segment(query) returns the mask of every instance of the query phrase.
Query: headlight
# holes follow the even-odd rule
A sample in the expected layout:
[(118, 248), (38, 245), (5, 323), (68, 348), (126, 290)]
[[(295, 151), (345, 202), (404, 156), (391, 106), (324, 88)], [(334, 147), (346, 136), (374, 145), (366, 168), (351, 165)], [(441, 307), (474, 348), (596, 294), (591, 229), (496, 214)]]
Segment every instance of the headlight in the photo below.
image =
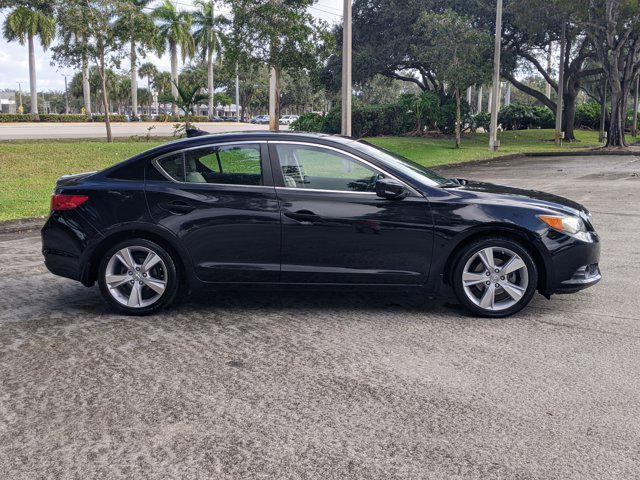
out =
[(560, 216), (538, 215), (538, 218), (550, 227), (556, 230), (576, 237), (582, 240), (588, 240), (587, 229), (585, 223), (581, 218), (574, 216)]

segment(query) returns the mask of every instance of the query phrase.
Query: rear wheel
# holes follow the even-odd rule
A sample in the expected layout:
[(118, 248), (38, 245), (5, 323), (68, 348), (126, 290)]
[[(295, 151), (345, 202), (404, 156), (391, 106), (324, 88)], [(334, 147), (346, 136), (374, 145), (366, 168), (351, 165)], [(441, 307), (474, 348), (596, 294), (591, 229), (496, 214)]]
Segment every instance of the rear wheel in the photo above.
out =
[(155, 243), (144, 239), (132, 239), (121, 242), (110, 249), (103, 258), (100, 264), (98, 280), (101, 292), (106, 301), (117, 309), (125, 313), (135, 315), (143, 315), (152, 313), (170, 304), (175, 299), (178, 288), (178, 281), (175, 262), (166, 250)]
[(506, 317), (519, 311), (529, 303), (535, 293), (538, 279), (538, 274), (535, 263), (528, 251), (515, 241), (497, 237), (477, 241), (465, 247), (460, 253), (453, 272), (453, 287), (459, 301), (469, 310), (478, 315), (488, 317)]

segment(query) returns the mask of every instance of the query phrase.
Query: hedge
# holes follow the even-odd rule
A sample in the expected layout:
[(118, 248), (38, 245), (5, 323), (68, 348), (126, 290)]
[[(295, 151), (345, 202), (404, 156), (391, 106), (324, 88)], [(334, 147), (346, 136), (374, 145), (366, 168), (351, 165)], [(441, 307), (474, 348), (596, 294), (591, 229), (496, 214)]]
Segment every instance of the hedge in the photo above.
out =
[(0, 123), (21, 122), (33, 122), (35, 117), (30, 114), (0, 114)]
[[(128, 120), (127, 115), (111, 114), (109, 118), (111, 122), (127, 122)], [(105, 116), (103, 115), (93, 115), (91, 119), (95, 122), (104, 122), (105, 120)]]
[(64, 123), (73, 122), (85, 122), (90, 121), (88, 115), (78, 114), (40, 114), (39, 116), (41, 122), (60, 122)]

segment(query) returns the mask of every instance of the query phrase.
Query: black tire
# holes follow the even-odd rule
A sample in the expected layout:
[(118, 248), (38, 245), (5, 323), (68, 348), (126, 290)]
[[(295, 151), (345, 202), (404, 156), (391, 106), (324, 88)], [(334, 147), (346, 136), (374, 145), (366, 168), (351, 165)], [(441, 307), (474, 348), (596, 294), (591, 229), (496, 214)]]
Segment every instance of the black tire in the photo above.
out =
[[(102, 295), (109, 305), (119, 311), (128, 315), (147, 315), (155, 312), (172, 304), (178, 295), (179, 287), (179, 280), (175, 261), (169, 253), (159, 245), (151, 241), (144, 239), (128, 239), (117, 244), (110, 248), (101, 259), (98, 272), (98, 283)], [(159, 298), (150, 305), (135, 307), (130, 307), (121, 303), (110, 293), (110, 289), (106, 281), (106, 274), (107, 268), (112, 257), (117, 253), (127, 247), (140, 248), (147, 249), (158, 255), (164, 264), (160, 267), (162, 272), (166, 275), (165, 287)], [(153, 296), (155, 292), (148, 290), (148, 295)], [(126, 288), (126, 284), (124, 286), (120, 288)]]
[[(464, 307), (472, 313), (478, 316), (492, 318), (500, 318), (512, 315), (520, 311), (529, 304), (537, 288), (538, 278), (538, 271), (534, 260), (526, 248), (519, 242), (507, 238), (494, 236), (482, 238), (464, 246), (458, 253), (452, 273), (451, 282), (457, 298)], [(496, 295), (504, 294), (504, 303), (516, 302), (504, 309), (494, 310), (483, 308), (469, 298), (463, 283), (463, 275), (466, 264), (479, 252), (490, 247), (497, 249), (496, 254), (499, 255), (507, 250), (517, 254), (524, 263), (527, 271), (523, 273), (528, 276), (527, 286), (518, 301), (509, 296), (505, 290), (500, 290), (496, 284)], [(477, 289), (485, 288), (484, 285), (478, 285)], [(499, 264), (496, 258), (496, 267)]]

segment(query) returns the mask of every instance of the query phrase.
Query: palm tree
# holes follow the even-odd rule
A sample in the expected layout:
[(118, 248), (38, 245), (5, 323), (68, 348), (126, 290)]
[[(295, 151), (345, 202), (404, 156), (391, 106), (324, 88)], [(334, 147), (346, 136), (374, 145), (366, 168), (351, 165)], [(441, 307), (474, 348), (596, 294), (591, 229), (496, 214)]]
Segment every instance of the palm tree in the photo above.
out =
[(51, 43), (55, 36), (55, 22), (51, 5), (47, 5), (40, 2), (34, 2), (34, 5), (21, 4), (8, 14), (5, 21), (3, 35), (9, 41), (18, 41), (22, 45), (27, 41), (28, 45), (31, 103), (31, 113), (38, 117), (37, 95), (35, 61), (34, 44), (35, 37), (39, 37), (41, 45), (46, 49)]
[(144, 55), (147, 48), (151, 47), (152, 49), (159, 50), (157, 33), (153, 19), (142, 10), (147, 7), (151, 0), (123, 0), (120, 5), (119, 19), (117, 26), (121, 36), (125, 41), (129, 42), (130, 48), (129, 52), (131, 69), (130, 68), (132, 117), (137, 118), (138, 112), (137, 86), (138, 70), (137, 59), (138, 53)]
[(193, 18), (193, 22), (196, 27), (194, 37), (196, 46), (201, 48), (203, 59), (207, 63), (208, 109), (210, 119), (214, 116), (214, 97), (215, 93), (214, 80), (214, 60), (218, 49), (221, 44), (221, 33), (217, 27), (223, 24), (227, 24), (228, 20), (222, 16), (215, 16), (215, 1), (195, 0), (200, 9), (192, 13)]
[(182, 55), (183, 61), (188, 57), (194, 55), (195, 47), (194, 39), (191, 33), (191, 14), (187, 12), (177, 10), (173, 3), (169, 0), (165, 0), (163, 4), (154, 9), (153, 13), (153, 17), (156, 21), (160, 38), (164, 39), (169, 49), (171, 60), (171, 75), (172, 81), (171, 90), (173, 99), (172, 114), (177, 116), (178, 110), (176, 103), (179, 94), (177, 86), (179, 82), (178, 75), (178, 49), (180, 48)]
[(198, 84), (192, 85), (181, 85), (174, 83), (176, 90), (178, 90), (178, 97), (174, 99), (177, 105), (183, 110), (185, 117), (184, 131), (188, 130), (192, 127), (191, 122), (191, 118), (194, 114), (194, 109), (203, 101), (207, 99), (207, 95), (205, 95), (198, 93), (201, 88)]
[(82, 93), (85, 112), (89, 117), (92, 113), (91, 104), (91, 91), (89, 67), (89, 57), (88, 53), (89, 45), (88, 41), (89, 37), (89, 31), (87, 25), (87, 9), (78, 2), (66, 2), (65, 8), (58, 8), (58, 12), (57, 19), (60, 42), (52, 49), (54, 53), (54, 59), (59, 63), (76, 66), (78, 63), (81, 67), (82, 73)]
[(150, 62), (146, 62), (139, 67), (139, 73), (142, 78), (147, 78), (148, 102), (148, 115), (151, 116), (152, 101), (152, 97), (151, 84), (153, 79), (155, 79), (159, 72), (157, 68), (154, 64)]

